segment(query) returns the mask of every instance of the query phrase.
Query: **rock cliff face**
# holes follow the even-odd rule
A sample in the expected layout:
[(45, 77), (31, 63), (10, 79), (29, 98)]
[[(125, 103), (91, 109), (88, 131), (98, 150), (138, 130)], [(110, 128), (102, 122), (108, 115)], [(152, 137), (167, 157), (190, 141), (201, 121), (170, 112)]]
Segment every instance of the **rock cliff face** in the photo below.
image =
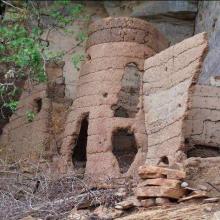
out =
[(220, 68), (220, 61), (219, 63), (220, 57), (220, 12), (219, 14), (220, 8), (220, 2), (218, 1), (199, 1), (198, 8), (198, 13), (195, 24), (195, 33), (198, 33), (204, 31), (208, 33), (209, 37), (209, 52), (205, 60), (202, 74), (199, 81), (200, 84), (210, 84), (214, 85), (219, 84)]
[[(91, 21), (110, 16), (116, 17), (121, 16), (128, 16), (140, 18), (150, 22), (164, 34), (172, 45), (201, 32), (208, 32), (209, 38), (210, 50), (205, 62), (199, 82), (201, 84), (216, 84), (218, 77), (212, 78), (213, 83), (210, 82), (210, 76), (219, 76), (219, 66), (218, 62), (219, 56), (219, 24), (220, 26), (219, 18), (220, 2), (216, 1), (189, 1), (112, 1), (96, 2), (90, 1), (86, 3), (87, 12), (91, 17)], [(78, 46), (72, 50), (72, 46), (76, 44), (76, 31), (82, 31), (87, 32), (88, 24), (82, 22), (78, 24), (69, 25), (68, 30), (76, 30), (75, 33), (65, 33), (61, 30), (45, 31), (44, 37), (47, 37), (50, 42), (50, 49), (53, 51), (63, 51), (67, 52), (64, 57), (65, 65), (64, 64), (65, 91), (66, 97), (74, 99), (76, 94), (76, 86), (79, 75), (79, 71), (72, 63), (71, 58), (73, 53), (77, 53), (81, 55), (85, 55), (85, 51), (82, 46)]]
[(104, 5), (109, 16), (130, 16), (144, 19), (154, 24), (154, 26), (164, 34), (172, 44), (179, 42), (193, 35), (194, 33), (194, 20), (196, 16), (197, 10), (197, 3), (193, 1), (105, 1)]

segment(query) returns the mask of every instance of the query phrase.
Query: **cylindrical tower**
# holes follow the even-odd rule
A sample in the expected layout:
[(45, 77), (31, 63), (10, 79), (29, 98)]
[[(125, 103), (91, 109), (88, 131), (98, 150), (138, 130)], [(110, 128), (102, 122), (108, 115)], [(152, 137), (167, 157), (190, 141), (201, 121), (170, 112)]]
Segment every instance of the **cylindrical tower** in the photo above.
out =
[(142, 96), (142, 78), (144, 67), (144, 60), (158, 52), (168, 47), (168, 42), (152, 25), (145, 21), (134, 18), (119, 17), (121, 18), (108, 18), (97, 21), (89, 26), (89, 36), (86, 47), (87, 59), (81, 68), (77, 89), (77, 94), (66, 122), (63, 143), (61, 149), (61, 159), (60, 166), (65, 172), (67, 168), (95, 177), (104, 178), (119, 177), (122, 175), (132, 175), (135, 168), (144, 163), (146, 158), (147, 144), (147, 137), (145, 129), (144, 120)]

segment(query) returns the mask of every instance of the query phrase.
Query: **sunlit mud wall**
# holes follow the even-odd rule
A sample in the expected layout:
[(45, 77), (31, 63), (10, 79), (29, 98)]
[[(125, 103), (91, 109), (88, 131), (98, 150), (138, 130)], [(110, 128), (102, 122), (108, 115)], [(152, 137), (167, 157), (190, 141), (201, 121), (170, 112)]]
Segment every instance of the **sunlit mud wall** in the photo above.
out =
[(172, 166), (181, 163), (186, 159), (186, 155), (189, 145), (187, 142), (187, 137), (191, 135), (189, 131), (189, 117), (192, 113), (193, 103), (196, 101), (193, 96), (195, 92), (196, 86), (201, 70), (203, 62), (208, 50), (207, 34), (201, 33), (183, 41), (173, 46), (150, 58), (145, 61), (145, 71), (143, 80), (144, 84), (144, 105), (146, 130), (148, 135), (148, 150), (146, 163), (155, 165), (161, 163)]
[(144, 66), (144, 60), (168, 47), (169, 43), (151, 24), (140, 19), (128, 18), (108, 18), (97, 21), (89, 26), (89, 37), (87, 43), (87, 61), (82, 65), (77, 88), (77, 96), (73, 103), (66, 122), (63, 143), (61, 149), (60, 167), (62, 171), (73, 170), (77, 173), (89, 175), (95, 177), (105, 178), (118, 177), (122, 175), (133, 175), (134, 170), (145, 161), (147, 149), (147, 137), (145, 129), (143, 108), (142, 91), (142, 81)]

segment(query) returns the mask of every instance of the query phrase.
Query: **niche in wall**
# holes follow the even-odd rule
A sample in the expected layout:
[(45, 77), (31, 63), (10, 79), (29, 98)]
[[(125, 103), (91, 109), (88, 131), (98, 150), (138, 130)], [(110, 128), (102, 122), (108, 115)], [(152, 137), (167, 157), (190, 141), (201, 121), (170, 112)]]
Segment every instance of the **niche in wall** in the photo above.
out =
[(89, 126), (88, 119), (88, 115), (86, 115), (82, 120), (81, 122), (79, 134), (77, 138), (76, 139), (75, 145), (73, 147), (72, 161), (74, 166), (74, 169), (78, 170), (80, 174), (84, 174), (86, 166), (87, 158), (87, 152), (86, 147), (87, 149), (88, 130), (88, 124)]
[(119, 129), (115, 131), (114, 130), (112, 137), (112, 143), (113, 149), (112, 151), (116, 158), (118, 162), (121, 174), (122, 173), (126, 173), (130, 167), (132, 163), (133, 162), (138, 150), (137, 151), (137, 146), (134, 134), (127, 129)]
[(121, 89), (118, 96), (118, 100), (117, 103), (112, 106), (112, 108), (114, 111), (114, 116), (117, 117), (130, 118), (134, 118), (138, 110), (137, 106), (139, 102), (140, 91), (141, 83), (141, 76), (136, 64), (132, 63), (128, 63), (125, 68), (123, 77), (121, 81)]

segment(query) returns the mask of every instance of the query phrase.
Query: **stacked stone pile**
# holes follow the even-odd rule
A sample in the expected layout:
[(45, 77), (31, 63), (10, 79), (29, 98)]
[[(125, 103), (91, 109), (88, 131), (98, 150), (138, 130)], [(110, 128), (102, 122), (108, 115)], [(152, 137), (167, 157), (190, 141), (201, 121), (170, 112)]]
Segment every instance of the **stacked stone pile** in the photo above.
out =
[(166, 203), (169, 203), (171, 199), (172, 200), (174, 201), (179, 199), (186, 195), (187, 191), (187, 190), (181, 187), (181, 180), (182, 180), (186, 177), (186, 173), (183, 171), (178, 170), (165, 167), (164, 167), (144, 165), (140, 167), (139, 166), (138, 173), (142, 180), (138, 185), (137, 189), (136, 190), (136, 195), (137, 197), (140, 201), (142, 205), (146, 207), (154, 205), (158, 205)]

